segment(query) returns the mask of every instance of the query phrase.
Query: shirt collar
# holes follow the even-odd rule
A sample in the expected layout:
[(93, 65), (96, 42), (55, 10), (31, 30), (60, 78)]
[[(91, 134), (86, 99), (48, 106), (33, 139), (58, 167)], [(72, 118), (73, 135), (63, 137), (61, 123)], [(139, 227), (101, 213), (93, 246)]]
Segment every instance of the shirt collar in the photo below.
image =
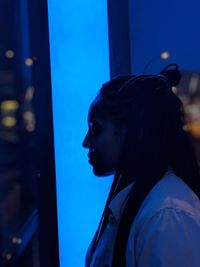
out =
[[(133, 182), (120, 191), (113, 199), (110, 203), (109, 206), (109, 208), (112, 214), (117, 222), (118, 224), (119, 222), (124, 209), (124, 207), (130, 191), (134, 185), (135, 181), (133, 181)], [(172, 168), (173, 167), (169, 166), (163, 178), (166, 176), (172, 174), (170, 173), (174, 173)]]
[(127, 186), (118, 193), (109, 204), (109, 208), (112, 214), (117, 222), (118, 223), (119, 223), (124, 207), (130, 191), (132, 187), (134, 184), (134, 182), (133, 182)]

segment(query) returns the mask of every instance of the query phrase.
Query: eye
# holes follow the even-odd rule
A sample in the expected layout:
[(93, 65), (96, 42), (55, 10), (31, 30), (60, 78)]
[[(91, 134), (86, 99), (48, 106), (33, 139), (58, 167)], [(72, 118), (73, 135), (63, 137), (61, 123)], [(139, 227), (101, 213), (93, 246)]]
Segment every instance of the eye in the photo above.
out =
[(92, 122), (90, 123), (89, 124), (89, 132), (90, 132), (92, 136), (97, 136), (101, 131), (101, 129), (100, 124), (99, 126), (96, 122)]

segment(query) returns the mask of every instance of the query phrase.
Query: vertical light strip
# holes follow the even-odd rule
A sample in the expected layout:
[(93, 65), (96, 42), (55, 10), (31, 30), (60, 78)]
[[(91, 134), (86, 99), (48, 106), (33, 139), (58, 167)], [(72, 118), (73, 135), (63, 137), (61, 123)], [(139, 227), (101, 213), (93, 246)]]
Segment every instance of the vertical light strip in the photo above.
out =
[(91, 0), (75, 0), (71, 1), (61, 0), (48, 0), (50, 42), (53, 101), (54, 130), (57, 186), (58, 220), (59, 227), (60, 267), (70, 266), (83, 267), (87, 248), (97, 226), (110, 185), (111, 178), (99, 179), (92, 174), (92, 170), (87, 161), (87, 152), (82, 147), (82, 141), (87, 129), (87, 113), (89, 105), (99, 89), (102, 83), (109, 79), (108, 31), (107, 18), (107, 1)]

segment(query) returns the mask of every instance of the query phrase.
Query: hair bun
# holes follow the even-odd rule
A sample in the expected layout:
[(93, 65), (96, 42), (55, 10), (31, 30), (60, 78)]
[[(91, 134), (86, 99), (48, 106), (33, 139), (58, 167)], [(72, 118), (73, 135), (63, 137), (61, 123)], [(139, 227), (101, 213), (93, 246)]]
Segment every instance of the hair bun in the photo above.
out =
[(167, 78), (169, 80), (171, 87), (173, 86), (177, 86), (179, 83), (181, 79), (181, 74), (178, 68), (178, 65), (176, 64), (170, 64), (166, 66), (160, 73), (161, 74)]

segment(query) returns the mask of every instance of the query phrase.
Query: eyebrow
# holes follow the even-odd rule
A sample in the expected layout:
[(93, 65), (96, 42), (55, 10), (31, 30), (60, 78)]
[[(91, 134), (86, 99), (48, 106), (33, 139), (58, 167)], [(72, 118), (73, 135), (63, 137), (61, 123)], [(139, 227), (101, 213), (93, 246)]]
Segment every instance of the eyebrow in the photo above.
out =
[(91, 127), (95, 125), (98, 127), (101, 127), (103, 130), (104, 126), (103, 123), (102, 123), (97, 120), (93, 120), (88, 122), (89, 127)]
[(97, 120), (95, 119), (91, 119), (93, 120), (88, 120), (88, 123), (99, 123), (100, 125), (100, 123), (97, 118)]
[(96, 124), (101, 125), (101, 123), (97, 120), (92, 120), (88, 122), (89, 126), (91, 124)]

